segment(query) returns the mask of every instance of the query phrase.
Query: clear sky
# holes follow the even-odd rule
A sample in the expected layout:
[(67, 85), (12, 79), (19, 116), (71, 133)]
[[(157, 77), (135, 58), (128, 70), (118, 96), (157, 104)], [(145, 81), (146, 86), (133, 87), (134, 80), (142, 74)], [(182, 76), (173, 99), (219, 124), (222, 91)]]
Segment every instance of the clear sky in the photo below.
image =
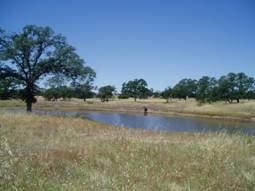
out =
[(52, 27), (56, 33), (61, 33), (67, 37), (69, 43), (75, 47), (78, 53), (97, 73), (95, 84), (99, 86), (111, 84), (120, 89), (122, 82), (136, 78), (144, 78), (148, 83), (150, 88), (161, 90), (168, 86), (172, 86), (183, 78), (191, 78), (198, 79), (202, 76), (206, 75), (218, 77), (229, 72), (244, 72), (250, 76), (255, 77), (255, 0), (0, 0), (0, 26), (11, 33), (21, 31), (22, 27), (29, 24)]

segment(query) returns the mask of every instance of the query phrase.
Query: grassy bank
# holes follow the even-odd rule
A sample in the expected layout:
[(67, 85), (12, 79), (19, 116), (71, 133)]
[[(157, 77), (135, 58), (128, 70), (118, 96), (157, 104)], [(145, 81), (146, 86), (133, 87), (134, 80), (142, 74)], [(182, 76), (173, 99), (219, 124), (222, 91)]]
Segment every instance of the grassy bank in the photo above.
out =
[(31, 114), (15, 114), (2, 111), (0, 115), (0, 190), (129, 190), (236, 190), (253, 190), (255, 186), (255, 139), (251, 137), (235, 135), (229, 135), (174, 133), (158, 133), (149, 131), (118, 128), (109, 126), (83, 119), (67, 117), (38, 116)]
[[(190, 99), (186, 101), (182, 100), (173, 100), (166, 104), (164, 99), (155, 99), (139, 100), (135, 103), (133, 99), (121, 100), (117, 100), (106, 102), (101, 102), (97, 99), (88, 99), (87, 103), (82, 100), (77, 99), (73, 99), (70, 101), (58, 101), (52, 102), (46, 101), (42, 98), (39, 98), (37, 103), (33, 105), (35, 109), (65, 110), (102, 110), (109, 111), (132, 112), (143, 112), (143, 108), (145, 105), (148, 109), (149, 113), (159, 114), (174, 115), (178, 115), (197, 116), (204, 117), (225, 118), (232, 119), (251, 120), (255, 120), (255, 100), (248, 101), (243, 99), (239, 104), (235, 103), (231, 104), (223, 102), (218, 102), (210, 104), (200, 104), (194, 100)], [(0, 108), (25, 108), (24, 102), (15, 100), (9, 101), (0, 101)]]

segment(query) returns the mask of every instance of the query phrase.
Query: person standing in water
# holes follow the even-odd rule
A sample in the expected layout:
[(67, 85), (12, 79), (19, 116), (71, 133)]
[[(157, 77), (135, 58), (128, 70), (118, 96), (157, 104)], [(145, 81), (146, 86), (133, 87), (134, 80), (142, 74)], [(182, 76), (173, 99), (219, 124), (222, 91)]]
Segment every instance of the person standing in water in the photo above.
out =
[(146, 107), (144, 107), (144, 115), (145, 117), (148, 113), (148, 108)]

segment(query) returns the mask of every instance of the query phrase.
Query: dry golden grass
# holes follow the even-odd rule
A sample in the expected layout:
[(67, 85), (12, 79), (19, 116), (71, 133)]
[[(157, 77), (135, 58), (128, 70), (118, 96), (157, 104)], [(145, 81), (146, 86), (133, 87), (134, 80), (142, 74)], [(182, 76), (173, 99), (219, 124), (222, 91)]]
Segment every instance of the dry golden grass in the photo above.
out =
[(158, 133), (149, 131), (118, 128), (79, 118), (65, 117), (38, 116), (31, 114), (6, 112), (2, 110), (0, 117), (0, 190), (175, 190), (253, 190), (255, 186), (255, 141), (254, 137), (236, 135), (216, 134), (163, 133)]

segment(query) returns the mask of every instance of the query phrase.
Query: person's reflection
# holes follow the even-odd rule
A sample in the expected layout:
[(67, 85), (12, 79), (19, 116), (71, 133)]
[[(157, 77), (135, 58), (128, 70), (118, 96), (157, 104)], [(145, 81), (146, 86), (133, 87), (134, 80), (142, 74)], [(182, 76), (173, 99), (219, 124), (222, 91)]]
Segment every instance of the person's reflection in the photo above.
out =
[(144, 116), (147, 116), (148, 112), (148, 111), (147, 107), (144, 107)]

